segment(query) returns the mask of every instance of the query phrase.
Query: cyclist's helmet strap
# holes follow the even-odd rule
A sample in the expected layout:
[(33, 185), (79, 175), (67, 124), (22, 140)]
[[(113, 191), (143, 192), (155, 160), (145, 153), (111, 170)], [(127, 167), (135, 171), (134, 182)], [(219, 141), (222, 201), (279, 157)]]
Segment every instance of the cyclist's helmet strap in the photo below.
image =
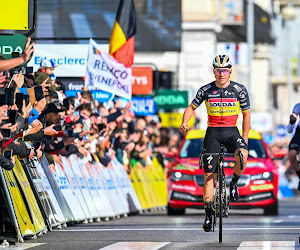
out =
[(213, 66), (214, 68), (219, 67), (223, 67), (221, 68), (227, 67), (225, 68), (230, 68), (232, 67), (232, 63), (229, 58), (229, 56), (225, 55), (219, 55), (215, 57), (213, 61)]

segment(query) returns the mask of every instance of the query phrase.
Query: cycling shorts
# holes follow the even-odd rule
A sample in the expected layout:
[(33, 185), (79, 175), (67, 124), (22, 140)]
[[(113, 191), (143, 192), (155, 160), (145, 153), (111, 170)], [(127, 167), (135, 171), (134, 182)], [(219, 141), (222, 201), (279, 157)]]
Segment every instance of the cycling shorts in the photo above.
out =
[[(206, 149), (206, 153), (217, 153), (221, 152), (221, 144), (223, 144), (226, 148), (229, 153), (235, 153), (236, 149), (242, 148), (248, 150), (248, 146), (236, 127), (208, 127), (206, 133), (204, 141), (204, 148)], [(218, 155), (208, 155), (203, 156), (204, 169), (205, 173), (217, 173), (218, 171), (217, 167), (218, 159)]]
[(289, 145), (289, 150), (293, 150), (292, 149), (297, 151), (299, 154), (300, 140), (300, 128), (298, 125), (295, 133)]

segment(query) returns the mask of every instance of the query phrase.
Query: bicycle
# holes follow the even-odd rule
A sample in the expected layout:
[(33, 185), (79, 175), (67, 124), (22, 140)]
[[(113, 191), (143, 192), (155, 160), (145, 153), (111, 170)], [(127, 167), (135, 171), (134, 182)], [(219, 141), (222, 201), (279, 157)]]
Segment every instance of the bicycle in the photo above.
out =
[(238, 153), (225, 153), (226, 149), (224, 145), (222, 143), (221, 145), (221, 152), (219, 153), (207, 153), (205, 149), (204, 148), (200, 154), (199, 166), (201, 170), (202, 169), (203, 163), (203, 156), (206, 155), (217, 155), (219, 156), (217, 168), (218, 168), (218, 173), (216, 183), (218, 183), (218, 188), (216, 184), (215, 191), (214, 199), (213, 201), (214, 211), (212, 227), (212, 231), (214, 232), (214, 229), (216, 225), (216, 217), (219, 217), (219, 243), (223, 242), (222, 241), (222, 229), (223, 217), (224, 217), (228, 218), (229, 212), (229, 195), (227, 195), (226, 189), (226, 185), (224, 169), (224, 156), (227, 155), (238, 155), (240, 160), (240, 166), (242, 171), (243, 169), (244, 164), (243, 160), (243, 156), (242, 153), (240, 149), (238, 149)]

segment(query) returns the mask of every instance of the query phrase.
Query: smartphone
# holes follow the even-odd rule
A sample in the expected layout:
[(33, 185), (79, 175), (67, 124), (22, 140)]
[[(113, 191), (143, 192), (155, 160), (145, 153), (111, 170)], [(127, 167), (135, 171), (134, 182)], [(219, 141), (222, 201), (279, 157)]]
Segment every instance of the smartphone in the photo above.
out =
[(69, 145), (64, 148), (66, 149), (64, 150), (69, 151), (69, 149), (70, 145)]
[(17, 114), (17, 110), (8, 110), (8, 114), (9, 120), (8, 118), (8, 123), (11, 123), (13, 126), (16, 122)]
[(62, 131), (62, 126), (60, 125), (56, 125), (58, 126), (54, 126), (53, 129), (59, 132)]
[(0, 129), (0, 131), (2, 135), (4, 140), (8, 140), (12, 137), (11, 130), (9, 129)]
[(24, 95), (25, 105), (26, 106), (28, 106), (29, 102), (30, 98), (29, 100), (29, 95)]
[(4, 154), (3, 154), (5, 158), (10, 159), (11, 159), (12, 155), (12, 150), (8, 150), (4, 151)]
[(80, 138), (80, 133), (79, 132), (77, 133), (73, 133), (73, 137), (76, 138)]
[(42, 142), (40, 141), (38, 141), (35, 143), (34, 150), (37, 150), (42, 144)]
[(43, 90), (42, 86), (35, 86), (34, 88), (36, 101), (39, 101), (44, 98)]
[(67, 130), (68, 137), (73, 137), (73, 133), (74, 135), (73, 131), (74, 130)]
[(68, 99), (64, 99), (63, 102), (63, 106), (67, 109), (65, 110), (69, 110), (69, 100)]
[(77, 123), (83, 124), (82, 123), (84, 118), (85, 117), (81, 116), (80, 117)]
[(33, 73), (33, 67), (32, 66), (30, 67), (26, 67), (26, 73), (24, 74), (29, 75)]
[(79, 116), (79, 114), (80, 116), (79, 111), (75, 111), (75, 116)]
[(17, 106), (19, 111), (22, 110), (23, 105), (24, 95), (23, 93), (16, 93), (16, 100), (15, 102)]
[(14, 105), (14, 97), (15, 89), (13, 88), (6, 88), (5, 90), (6, 100), (6, 104), (10, 106)]

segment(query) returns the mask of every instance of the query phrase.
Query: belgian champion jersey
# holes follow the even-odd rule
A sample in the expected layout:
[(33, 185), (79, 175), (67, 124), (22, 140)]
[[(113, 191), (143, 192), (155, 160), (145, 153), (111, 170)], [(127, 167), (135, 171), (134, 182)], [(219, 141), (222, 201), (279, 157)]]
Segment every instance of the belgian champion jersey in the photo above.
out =
[(194, 99), (191, 104), (194, 109), (198, 108), (204, 100), (206, 105), (208, 116), (208, 127), (236, 127), (239, 113), (241, 108), (242, 112), (250, 112), (250, 102), (247, 90), (243, 85), (232, 81), (231, 81), (227, 88), (217, 88), (215, 81), (201, 87), (198, 91)]

